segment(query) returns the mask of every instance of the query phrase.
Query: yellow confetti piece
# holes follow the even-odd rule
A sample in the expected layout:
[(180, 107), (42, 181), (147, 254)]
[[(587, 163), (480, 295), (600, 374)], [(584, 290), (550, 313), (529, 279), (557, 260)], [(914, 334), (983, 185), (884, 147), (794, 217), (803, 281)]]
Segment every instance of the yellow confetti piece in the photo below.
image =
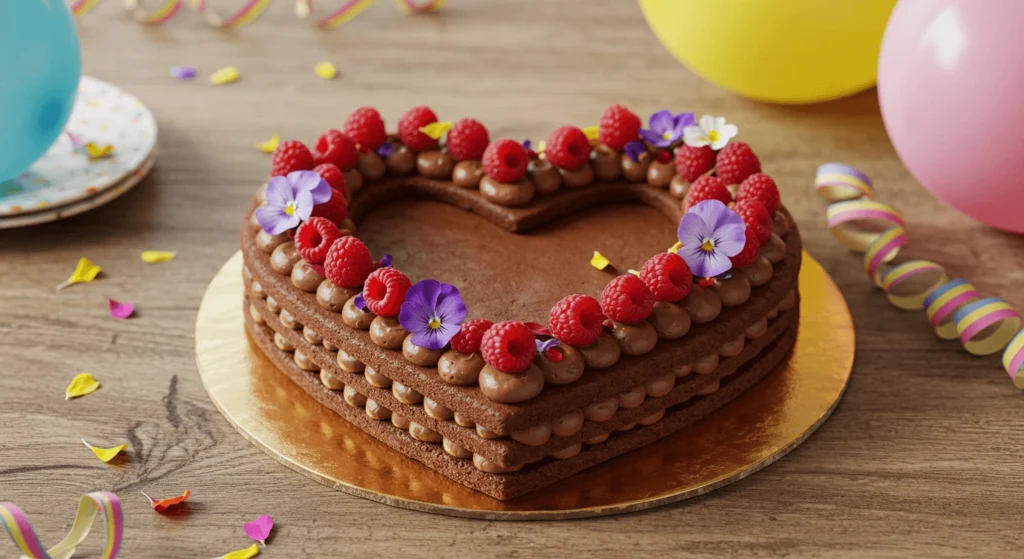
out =
[(99, 145), (92, 142), (85, 144), (84, 148), (90, 161), (94, 161), (108, 157), (113, 153), (114, 149), (113, 145), (108, 144), (104, 145)]
[(326, 80), (334, 79), (337, 75), (338, 71), (335, 65), (328, 61), (322, 62), (315, 64), (314, 71), (319, 78)]
[(241, 77), (240, 71), (236, 67), (230, 66), (219, 69), (210, 76), (211, 85), (223, 85), (235, 82)]
[(418, 130), (432, 139), (437, 140), (439, 139), (452, 128), (452, 121), (442, 121), (440, 122), (434, 122), (420, 128)]
[(683, 245), (680, 241), (677, 241), (676, 243), (669, 248), (666, 252), (671, 253), (677, 253), (679, 249), (681, 249)]
[(639, 277), (640, 273), (638, 270), (632, 269), (628, 269), (627, 272), (634, 275)]
[(175, 258), (176, 253), (171, 251), (148, 250), (141, 253), (141, 260), (146, 263), (150, 263), (150, 264), (167, 262)]
[(95, 279), (101, 270), (101, 268), (89, 259), (83, 256), (79, 261), (74, 272), (66, 281), (58, 285), (56, 290), (59, 291), (73, 284), (90, 282)]
[(102, 448), (93, 446), (83, 438), (82, 441), (84, 445), (88, 448), (103, 462), (108, 463), (124, 450), (129, 444), (124, 444), (109, 448)]
[(599, 138), (599, 126), (590, 126), (582, 129), (583, 132), (589, 141), (597, 141)]
[(100, 386), (99, 382), (89, 373), (84, 372), (75, 376), (67, 388), (66, 387), (65, 398), (67, 400), (87, 395), (97, 390)]
[(604, 255), (597, 251), (594, 251), (593, 255), (590, 261), (591, 266), (592, 266), (598, 270), (603, 270), (609, 266), (610, 262)]
[(216, 559), (249, 559), (259, 554), (259, 549), (258, 545), (254, 543), (253, 545), (247, 548), (233, 551)]
[(271, 138), (266, 141), (255, 144), (257, 148), (261, 151), (265, 153), (273, 153), (277, 148), (280, 142), (280, 136), (275, 133)]

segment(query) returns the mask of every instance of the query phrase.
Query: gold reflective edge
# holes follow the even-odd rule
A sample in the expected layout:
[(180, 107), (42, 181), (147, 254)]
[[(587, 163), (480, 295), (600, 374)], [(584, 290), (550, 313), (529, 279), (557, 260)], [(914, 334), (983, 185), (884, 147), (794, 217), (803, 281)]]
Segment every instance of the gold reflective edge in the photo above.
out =
[(852, 318), (842, 294), (820, 264), (805, 253), (800, 274), (801, 320), (798, 339), (792, 356), (773, 373), (731, 403), (700, 422), (652, 444), (595, 467), (553, 485), (509, 501), (499, 501), (458, 484), (380, 443), (315, 401), (266, 360), (245, 332), (242, 313), (241, 253), (236, 253), (211, 282), (200, 307), (195, 331), (198, 371), (213, 402), (232, 425), (246, 438), (285, 465), (330, 487), (393, 506), (462, 517), (517, 520), (577, 518), (640, 510), (701, 495), (758, 471), (799, 445), (831, 414), (847, 385), (853, 365), (855, 340)]

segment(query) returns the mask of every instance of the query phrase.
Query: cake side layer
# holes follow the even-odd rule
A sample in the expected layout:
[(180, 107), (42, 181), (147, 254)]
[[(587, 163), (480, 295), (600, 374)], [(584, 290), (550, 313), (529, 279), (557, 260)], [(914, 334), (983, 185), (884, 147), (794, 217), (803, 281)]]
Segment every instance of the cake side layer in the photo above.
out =
[[(669, 407), (706, 392), (711, 385), (733, 373), (783, 334), (795, 317), (793, 312), (781, 312), (777, 318), (769, 322), (761, 335), (747, 341), (742, 350), (734, 356), (722, 358), (717, 367), (705, 374), (694, 372), (680, 378), (672, 378), (671, 388), (660, 397), (645, 397), (631, 408), (618, 407), (610, 417), (603, 417), (601, 421), (585, 420), (577, 432), (567, 436), (551, 435), (547, 441), (541, 444), (528, 445), (509, 438), (483, 438), (473, 429), (460, 425), (451, 419), (443, 420), (432, 417), (423, 405), (409, 405), (398, 400), (390, 389), (374, 386), (360, 373), (346, 373), (336, 362), (336, 352), (308, 342), (299, 332), (282, 324), (277, 314), (273, 313), (262, 299), (250, 297), (249, 303), (272, 330), (282, 337), (289, 347), (300, 349), (304, 357), (345, 385), (346, 391), (350, 387), (382, 407), (422, 426), (465, 449), (481, 456), (502, 467), (516, 467), (535, 461), (572, 446), (607, 434), (630, 424), (645, 420)], [(582, 416), (584, 405), (574, 407)], [(334, 398), (342, 400), (341, 391), (334, 393)], [(543, 423), (539, 427), (551, 424)]]
[(795, 341), (797, 328), (796, 320), (783, 336), (735, 374), (727, 378), (718, 391), (671, 408), (663, 419), (652, 425), (613, 435), (606, 442), (586, 448), (577, 456), (562, 460), (546, 461), (513, 474), (490, 474), (476, 469), (470, 462), (448, 456), (439, 445), (417, 441), (406, 432), (388, 423), (375, 420), (367, 416), (362, 409), (351, 406), (333, 397), (334, 393), (323, 385), (317, 376), (299, 369), (289, 354), (275, 347), (271, 330), (264, 325), (257, 324), (246, 311), (245, 323), (253, 339), (270, 361), (319, 402), (342, 416), (365, 432), (396, 450), (461, 484), (499, 499), (510, 499), (548, 485), (600, 463), (651, 443), (693, 423), (731, 401), (773, 370), (789, 353)]

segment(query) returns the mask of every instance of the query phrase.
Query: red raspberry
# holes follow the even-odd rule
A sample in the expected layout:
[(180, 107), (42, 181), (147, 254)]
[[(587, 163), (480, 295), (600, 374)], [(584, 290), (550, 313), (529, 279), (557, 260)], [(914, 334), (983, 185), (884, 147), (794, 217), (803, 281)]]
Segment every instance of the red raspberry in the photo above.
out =
[(760, 245), (768, 241), (773, 230), (773, 222), (771, 217), (766, 210), (762, 202), (756, 198), (748, 197), (737, 202), (733, 209), (742, 217), (748, 229), (753, 229)]
[(606, 108), (601, 117), (599, 125), (599, 139), (601, 143), (615, 150), (623, 150), (627, 143), (638, 139), (638, 134), (642, 124), (638, 116), (621, 105), (615, 104)]
[(717, 154), (716, 163), (716, 175), (727, 185), (738, 184), (751, 175), (760, 172), (761, 168), (759, 160), (747, 143), (739, 142), (734, 142), (729, 144)]
[(397, 316), (404, 301), (407, 292), (411, 285), (410, 280), (400, 271), (392, 267), (375, 269), (366, 280), (363, 291), (363, 295), (366, 305), (370, 311), (379, 316), (390, 317)]
[(369, 250), (363, 242), (354, 236), (342, 236), (333, 243), (328, 251), (324, 264), (326, 277), (337, 286), (346, 288), (361, 287), (374, 268), (374, 264)]
[(505, 321), (493, 325), (483, 335), (480, 348), (485, 362), (493, 368), (506, 373), (519, 373), (528, 369), (532, 362), (536, 353), (536, 346), (534, 333), (524, 323), (516, 321)]
[(344, 176), (338, 167), (331, 163), (322, 163), (314, 168), (313, 171), (317, 172), (323, 180), (329, 184), (331, 188), (340, 192), (344, 195), (348, 193), (347, 192)]
[(626, 274), (615, 278), (607, 285), (602, 294), (601, 301), (601, 306), (605, 315), (615, 321), (626, 324), (637, 323), (644, 320), (651, 314), (655, 300), (653, 293), (640, 278), (632, 274)]
[(519, 142), (509, 139), (502, 139), (489, 144), (483, 154), (482, 164), (486, 174), (495, 180), (504, 183), (514, 183), (525, 178), (529, 162), (529, 157), (526, 151)]
[(356, 166), (358, 154), (355, 144), (339, 130), (331, 129), (321, 135), (314, 147), (313, 155), (317, 164), (330, 163), (342, 170), (347, 170)]
[(357, 144), (359, 148), (365, 152), (375, 150), (385, 143), (387, 137), (384, 123), (378, 111), (371, 107), (359, 107), (346, 120), (344, 126), (345, 135)]
[(675, 253), (662, 252), (653, 256), (641, 268), (639, 277), (650, 290), (657, 301), (676, 302), (687, 296), (692, 286), (692, 274), (685, 260)]
[(709, 146), (697, 147), (683, 145), (678, 148), (675, 157), (675, 165), (677, 172), (683, 180), (690, 182), (696, 181), (701, 176), (714, 167), (715, 161), (715, 155), (713, 151)]
[(459, 332), (449, 341), (452, 349), (461, 353), (469, 355), (480, 351), (480, 347), (483, 335), (494, 323), (484, 319), (475, 319), (463, 323)]
[(418, 106), (407, 111), (400, 119), (398, 125), (398, 133), (400, 141), (413, 151), (423, 151), (437, 146), (439, 141), (431, 138), (419, 130), (422, 127), (438, 121), (436, 114), (427, 106)]
[(340, 227), (348, 216), (348, 209), (344, 194), (340, 190), (331, 189), (331, 198), (326, 202), (315, 205), (310, 216), (326, 218)]
[(688, 192), (685, 203), (687, 209), (700, 202), (708, 200), (719, 200), (726, 204), (732, 203), (732, 196), (725, 184), (718, 178), (714, 176), (702, 176), (692, 183)]
[(759, 249), (759, 243), (755, 231), (748, 227), (745, 231), (746, 240), (743, 249), (737, 254), (729, 258), (734, 267), (746, 267), (754, 264), (758, 255)]
[(297, 140), (286, 140), (278, 145), (272, 156), (272, 163), (271, 176), (285, 176), (292, 172), (302, 170), (309, 170), (313, 168), (315, 164), (314, 158), (307, 147), (301, 142)]
[(550, 311), (549, 320), (549, 328), (553, 336), (563, 343), (579, 347), (586, 347), (595, 343), (603, 330), (604, 315), (597, 300), (587, 295), (576, 294), (568, 296), (559, 301)]
[(489, 136), (486, 127), (477, 120), (466, 118), (454, 123), (447, 136), (447, 147), (453, 158), (457, 161), (481, 159), (489, 143)]
[(757, 199), (761, 201), (769, 216), (773, 215), (781, 207), (781, 201), (779, 192), (775, 181), (768, 175), (757, 173), (748, 177), (741, 183), (737, 193), (737, 200), (742, 201), (750, 199)]
[(563, 126), (554, 130), (549, 136), (546, 143), (545, 157), (554, 165), (567, 170), (574, 170), (584, 166), (589, 160), (592, 148), (588, 139), (581, 129), (571, 126)]
[(341, 237), (340, 231), (336, 225), (326, 218), (318, 217), (312, 217), (300, 225), (296, 232), (294, 241), (297, 251), (307, 263), (315, 265), (322, 265), (325, 261), (328, 252), (335, 240)]

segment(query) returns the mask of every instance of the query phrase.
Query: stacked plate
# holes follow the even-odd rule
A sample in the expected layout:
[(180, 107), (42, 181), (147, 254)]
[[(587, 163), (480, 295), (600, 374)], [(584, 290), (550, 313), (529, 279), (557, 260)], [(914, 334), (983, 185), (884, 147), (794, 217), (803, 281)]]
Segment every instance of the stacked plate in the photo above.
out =
[[(157, 127), (152, 112), (135, 97), (106, 82), (83, 76), (67, 130), (40, 160), (29, 169), (14, 179), (0, 183), (0, 229), (18, 227), (63, 219), (100, 206), (120, 196), (136, 185), (151, 169), (157, 153)], [(87, 142), (99, 147), (112, 146), (112, 153), (102, 158), (91, 158), (86, 147)]]

